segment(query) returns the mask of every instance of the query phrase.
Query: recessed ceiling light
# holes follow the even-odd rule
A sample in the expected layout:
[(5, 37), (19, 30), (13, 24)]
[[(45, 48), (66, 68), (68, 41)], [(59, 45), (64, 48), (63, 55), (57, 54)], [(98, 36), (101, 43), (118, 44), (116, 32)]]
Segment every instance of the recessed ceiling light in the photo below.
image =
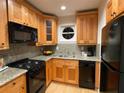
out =
[(61, 10), (66, 10), (66, 6), (62, 5), (64, 6), (61, 6)]

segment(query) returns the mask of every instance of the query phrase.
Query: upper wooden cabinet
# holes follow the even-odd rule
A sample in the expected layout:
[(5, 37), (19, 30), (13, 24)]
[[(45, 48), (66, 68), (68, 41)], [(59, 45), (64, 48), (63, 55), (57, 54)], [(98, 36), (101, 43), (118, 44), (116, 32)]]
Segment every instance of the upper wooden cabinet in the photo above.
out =
[(6, 0), (0, 0), (0, 13), (1, 11), (0, 18), (0, 22), (1, 20), (0, 25), (0, 50), (7, 49), (9, 48), (8, 35), (8, 30), (7, 17), (7, 4)]
[(32, 10), (29, 5), (27, 5), (29, 4), (23, 1), (15, 0), (8, 0), (8, 12), (9, 16), (8, 14), (9, 20), (10, 21), (22, 24), (27, 26), (31, 26), (32, 27), (37, 28), (37, 22), (36, 24), (37, 20), (37, 18), (36, 20), (37, 16), (34, 10), (33, 12), (33, 8)]
[(97, 43), (97, 39), (98, 25), (98, 12), (96, 11), (92, 11), (90, 12), (86, 12), (78, 13), (77, 16), (77, 42), (78, 44), (87, 45), (96, 45)]
[(54, 16), (52, 16), (44, 15), (44, 24), (43, 28), (45, 29), (43, 29), (44, 33), (43, 31), (44, 34), (42, 39), (43, 41), (43, 45), (56, 45), (57, 43), (57, 18)]
[(15, 22), (18, 23), (23, 23), (22, 19), (23, 20), (22, 10), (22, 6), (21, 2), (18, 1), (20, 0), (8, 0), (8, 13), (9, 21)]
[(33, 11), (29, 9), (28, 10), (28, 18), (29, 16), (28, 20), (29, 18), (28, 22), (29, 26), (36, 28), (38, 28), (38, 24), (37, 17), (38, 17), (37, 13), (36, 13)]
[(44, 41), (43, 38), (44, 40), (43, 35), (44, 37), (43, 24), (43, 18), (42, 14), (38, 14), (37, 17), (37, 24), (38, 36), (38, 42), (35, 44), (38, 46), (42, 46), (42, 45)]
[(107, 23), (110, 22), (110, 21), (121, 13), (124, 12), (124, 4), (123, 0), (109, 0), (107, 4), (106, 11), (106, 21)]
[(124, 1), (122, 0), (118, 0), (118, 11), (119, 13), (124, 12)]

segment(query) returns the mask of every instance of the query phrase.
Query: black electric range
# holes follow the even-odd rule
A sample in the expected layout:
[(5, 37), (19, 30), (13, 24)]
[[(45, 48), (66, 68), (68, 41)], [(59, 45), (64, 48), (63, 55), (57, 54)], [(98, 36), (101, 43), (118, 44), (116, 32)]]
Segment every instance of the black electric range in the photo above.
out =
[(28, 70), (27, 75), (26, 73), (27, 79), (27, 93), (45, 93), (45, 91), (46, 87), (45, 89), (46, 83), (46, 70), (45, 72), (46, 68), (45, 63), (44, 61), (37, 60), (33, 60), (26, 58), (27, 59), (18, 60), (18, 61), (7, 64), (7, 66), (12, 67), (24, 69)]

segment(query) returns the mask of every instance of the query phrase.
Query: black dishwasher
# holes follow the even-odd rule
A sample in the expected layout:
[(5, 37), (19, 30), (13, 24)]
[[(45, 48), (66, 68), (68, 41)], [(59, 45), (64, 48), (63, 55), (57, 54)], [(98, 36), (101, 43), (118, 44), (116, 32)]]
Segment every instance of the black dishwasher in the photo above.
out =
[(84, 61), (80, 60), (79, 63), (79, 87), (84, 88), (95, 89), (95, 62), (91, 61)]

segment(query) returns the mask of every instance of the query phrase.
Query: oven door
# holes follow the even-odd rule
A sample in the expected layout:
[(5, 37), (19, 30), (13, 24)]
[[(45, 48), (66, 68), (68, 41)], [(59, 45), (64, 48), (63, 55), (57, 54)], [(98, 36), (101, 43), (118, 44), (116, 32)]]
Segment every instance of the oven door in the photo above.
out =
[[(29, 82), (28, 82), (29, 83), (28, 89), (29, 88), (29, 93), (45, 93), (45, 87), (46, 85), (45, 84), (47, 84), (45, 83), (46, 80), (45, 79), (46, 76), (45, 76), (45, 67), (44, 66), (41, 67), (41, 70), (37, 72), (34, 72), (34, 76), (33, 73), (32, 74), (31, 76), (30, 75), (28, 75), (28, 80)], [(33, 75), (33, 76), (32, 75)]]

